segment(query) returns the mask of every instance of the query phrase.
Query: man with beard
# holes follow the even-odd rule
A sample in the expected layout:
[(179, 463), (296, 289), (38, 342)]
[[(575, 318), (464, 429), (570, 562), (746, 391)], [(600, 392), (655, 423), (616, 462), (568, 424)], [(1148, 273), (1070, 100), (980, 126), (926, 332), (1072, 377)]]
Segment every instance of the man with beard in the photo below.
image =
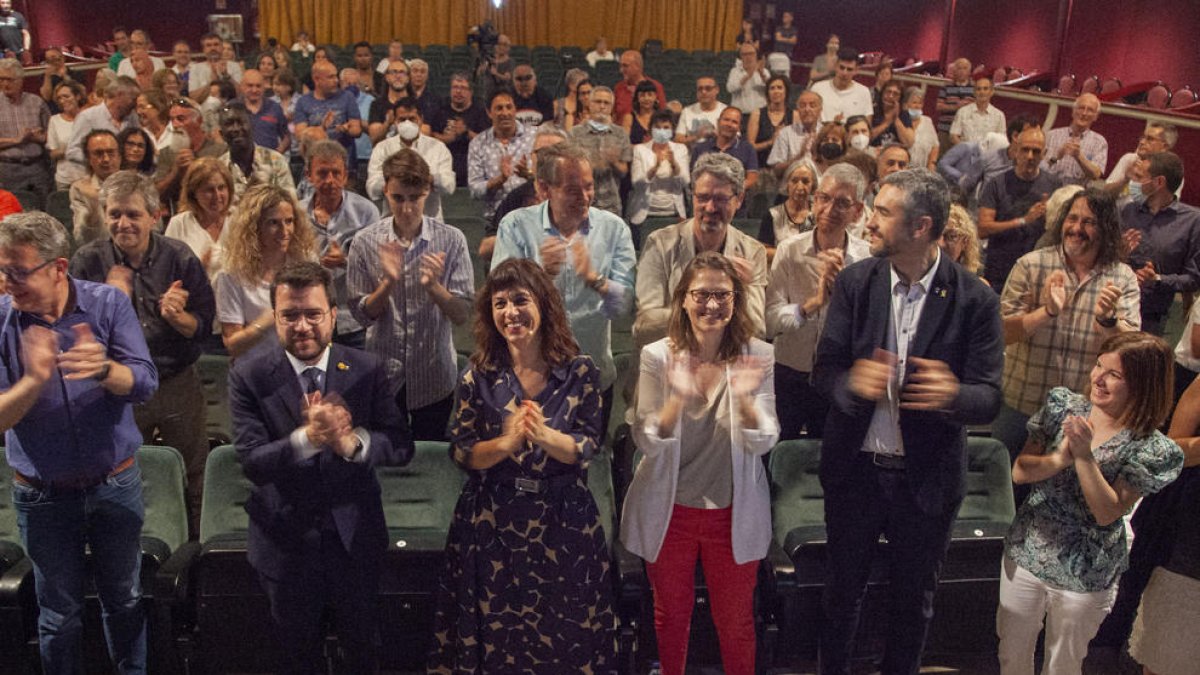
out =
[(230, 373), (229, 386), (235, 441), (243, 471), (254, 487), (245, 508), (249, 514), (248, 556), (268, 597), (282, 657), (279, 673), (315, 673), (323, 642), (320, 631), (326, 606), (331, 604), (347, 672), (376, 672), (379, 640), (375, 614), (380, 566), (389, 541), (374, 467), (407, 463), (414, 449), (403, 419), (397, 412), (383, 365), (374, 355), (330, 342), (338, 311), (331, 301), (329, 273), (312, 261), (287, 264), (272, 281), (271, 296), (278, 344), (237, 360)]
[(984, 185), (980, 194), (978, 230), (980, 238), (988, 240), (984, 276), (993, 289), (1002, 289), (1013, 265), (1018, 258), (1032, 250), (1045, 229), (1046, 205), (1050, 195), (1063, 184), (1058, 176), (1042, 170), (1041, 163), (1045, 148), (1045, 136), (1040, 127), (1029, 127), (1015, 137), (1008, 151), (1014, 162), (1011, 169), (993, 178)]
[(534, 132), (516, 119), (516, 109), (511, 91), (500, 89), (490, 94), (488, 102), (488, 115), (493, 125), (470, 141), (468, 153), (468, 184), (473, 198), (484, 201), (484, 219), (491, 219), (497, 207), (511, 191), (523, 184), (527, 180), (517, 169), (527, 164), (534, 140)]
[(797, 97), (794, 122), (779, 131), (767, 161), (768, 166), (774, 170), (778, 178), (782, 178), (790, 166), (796, 162), (811, 156), (814, 151), (813, 143), (818, 134), (823, 102), (820, 95), (810, 90), (806, 90)]
[(731, 225), (735, 214), (743, 201), (745, 173), (741, 163), (734, 157), (720, 153), (710, 153), (697, 161), (692, 171), (693, 218), (652, 233), (646, 240), (638, 266), (636, 287), (637, 315), (632, 329), (634, 341), (639, 347), (665, 337), (671, 312), (671, 300), (683, 269), (699, 253), (709, 251), (721, 252), (732, 261), (747, 288), (746, 309), (757, 336), (765, 335), (764, 296), (768, 274), (766, 251), (761, 243)]
[(517, 116), (519, 121), (530, 127), (536, 127), (547, 121), (554, 121), (554, 99), (539, 86), (536, 73), (530, 64), (520, 64), (514, 70), (514, 102), (517, 107)]
[(27, 20), (21, 13), (13, 10), (13, 0), (0, 0), (0, 49), (7, 53), (11, 53), (12, 57), (20, 60), (23, 53), (30, 48), (30, 34)]
[(373, 144), (377, 144), (383, 140), (394, 123), (392, 116), (395, 103), (401, 99), (411, 96), (409, 73), (409, 67), (402, 58), (390, 62), (384, 74), (386, 85), (380, 92), (372, 103), (368, 113), (367, 132)]
[(448, 99), (430, 118), (426, 120), (431, 130), (430, 135), (445, 144), (452, 157), (454, 171), (458, 187), (467, 187), (467, 159), (470, 141), (478, 134), (486, 130), (490, 124), (485, 110), (474, 100), (470, 80), (465, 73), (454, 73), (450, 78), (450, 90)]
[(201, 47), (205, 60), (190, 63), (187, 81), (189, 96), (202, 103), (210, 94), (210, 85), (218, 80), (229, 79), (235, 84), (241, 81), (242, 71), (238, 62), (224, 60), (223, 40), (213, 32), (201, 36)]
[(272, 185), (286, 190), (294, 195), (296, 191), (287, 158), (275, 150), (254, 144), (249, 113), (242, 102), (234, 101), (223, 107), (219, 120), (221, 135), (229, 150), (217, 159), (227, 165), (234, 180), (233, 204), (238, 201), (247, 188), (253, 185)]
[(993, 437), (1004, 442), (1014, 460), (1025, 444), (1027, 419), (1044, 405), (1048, 391), (1057, 385), (1084, 392), (1102, 340), (1119, 331), (1135, 331), (1141, 329), (1139, 281), (1130, 267), (1120, 261), (1121, 236), (1119, 215), (1114, 198), (1098, 188), (1078, 192), (1061, 210), (1059, 229), (1062, 233), (1062, 243), (1031, 251), (1016, 262), (1000, 297), (1007, 348), (1003, 382), (1004, 405), (992, 426)]
[(594, 172), (587, 155), (577, 146), (569, 142), (552, 145), (541, 150), (538, 158), (536, 179), (538, 192), (548, 197), (544, 203), (512, 211), (500, 224), (492, 260), (492, 269), (509, 258), (525, 258), (539, 263), (553, 279), (562, 296), (570, 326), (582, 353), (591, 357), (599, 368), (603, 406), (601, 430), (607, 429), (616, 374), (611, 344), (611, 322), (629, 313), (632, 307), (635, 253), (629, 228), (621, 218), (592, 206), (594, 191)]
[(612, 123), (613, 92), (607, 87), (597, 86), (592, 91), (589, 101), (589, 118), (587, 123), (577, 125), (568, 132), (571, 139), (587, 153), (594, 173), (595, 185), (595, 207), (609, 211), (619, 216), (623, 213), (620, 186), (621, 179), (627, 174), (632, 160), (632, 147), (625, 129)]
[(845, 267), (869, 257), (869, 245), (865, 240), (850, 235), (848, 229), (863, 214), (866, 180), (853, 165), (842, 163), (831, 167), (823, 174), (813, 197), (815, 229), (785, 240), (777, 248), (766, 292), (766, 314), (768, 335), (774, 338), (776, 360), (774, 378), (781, 440), (800, 438), (801, 430), (807, 430), (808, 436), (818, 438), (822, 436), (828, 405), (828, 400), (817, 394), (810, 381), (817, 346), (826, 318), (826, 312), (836, 279)]
[(813, 370), (813, 385), (830, 403), (821, 450), (820, 478), (824, 491), (829, 565), (824, 597), (825, 620), (820, 640), (821, 672), (826, 675), (848, 675), (860, 610), (881, 534), (887, 537), (890, 564), (888, 625), (880, 672), (917, 673), (932, 612), (934, 595), (955, 517), (966, 491), (966, 424), (988, 424), (999, 406), (1003, 343), (996, 296), (979, 279), (940, 253), (939, 241), (949, 216), (950, 189), (943, 179), (925, 169), (896, 172), (883, 182), (867, 229), (872, 257), (844, 269), (835, 280)]

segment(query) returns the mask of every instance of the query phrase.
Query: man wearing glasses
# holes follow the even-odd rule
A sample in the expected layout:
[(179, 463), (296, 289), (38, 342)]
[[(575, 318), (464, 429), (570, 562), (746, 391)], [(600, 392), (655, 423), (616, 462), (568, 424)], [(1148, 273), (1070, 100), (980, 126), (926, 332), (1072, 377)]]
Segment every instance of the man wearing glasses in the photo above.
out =
[(409, 67), (402, 58), (390, 62), (384, 73), (386, 86), (371, 104), (368, 113), (367, 133), (371, 140), (372, 144), (377, 144), (385, 138), (394, 124), (393, 109), (396, 102), (411, 95)]
[[(67, 273), (69, 245), (63, 225), (42, 212), (9, 215), (0, 225), (0, 275), (6, 279), (8, 295), (0, 297), (0, 422), (12, 477), (12, 501), (25, 550), (32, 563), (39, 609), (39, 644), (43, 673), (74, 673), (82, 666), (83, 608), (86, 569), (94, 570), (94, 586), (100, 599), (109, 655), (120, 673), (146, 672), (146, 627), (139, 580), (141, 557), (140, 537), (144, 518), (141, 475), (134, 456), (143, 440), (134, 421), (133, 406), (151, 399), (159, 385), (157, 374), (129, 298), (112, 286), (70, 278)], [(85, 566), (85, 549), (90, 546), (92, 564)]]
[(66, 147), (66, 159), (75, 163), (84, 169), (87, 165), (82, 141), (92, 130), (105, 129), (117, 136), (123, 129), (140, 126), (135, 112), (136, 100), (141, 91), (135, 79), (121, 76), (104, 90), (104, 104), (91, 106), (78, 114), (73, 125), (71, 138)]
[(0, 188), (7, 190), (20, 190), (32, 192), (41, 199), (51, 191), (53, 185), (45, 148), (50, 112), (46, 103), (36, 94), (23, 92), (23, 68), (17, 59), (0, 59)]
[(331, 342), (338, 309), (332, 305), (330, 273), (315, 262), (290, 263), (277, 273), (270, 288), (278, 343), (236, 361), (230, 374), (230, 395), (235, 441), (243, 471), (254, 487), (245, 507), (249, 515), (248, 557), (269, 600), (279, 651), (279, 673), (314, 673), (319, 671), (322, 617), (327, 606), (333, 607), (342, 659), (338, 672), (375, 673), (379, 643), (375, 612), (381, 561), (389, 543), (375, 466), (403, 464), (412, 457), (413, 446), (403, 417), (397, 413), (383, 365), (374, 355)]
[(696, 102), (684, 108), (681, 112), (676, 131), (675, 141), (692, 147), (695, 142), (715, 135), (720, 115), (727, 105), (718, 100), (719, 88), (715, 77), (698, 77), (696, 86), (697, 98)]
[(866, 240), (848, 233), (850, 226), (857, 222), (864, 210), (865, 179), (860, 171), (849, 163), (834, 164), (822, 176), (814, 195), (813, 214), (815, 228), (785, 240), (777, 248), (766, 293), (767, 334), (775, 339), (775, 388), (781, 440), (797, 439), (806, 428), (809, 437), (822, 437), (829, 401), (815, 391), (810, 381), (817, 345), (822, 333), (835, 280), (845, 267), (871, 256)]
[(73, 278), (112, 285), (131, 299), (159, 378), (159, 389), (152, 399), (134, 408), (134, 418), (144, 438), (154, 438), (156, 429), (164, 444), (180, 451), (185, 461), (188, 519), (192, 538), (198, 537), (204, 468), (208, 452), (204, 406), (194, 404), (205, 396), (195, 365), (206, 337), (210, 334), (216, 302), (203, 265), (184, 242), (157, 234), (158, 195), (152, 180), (133, 171), (119, 171), (105, 181), (100, 191), (101, 213), (109, 235), (81, 247), (71, 259), (69, 270)]

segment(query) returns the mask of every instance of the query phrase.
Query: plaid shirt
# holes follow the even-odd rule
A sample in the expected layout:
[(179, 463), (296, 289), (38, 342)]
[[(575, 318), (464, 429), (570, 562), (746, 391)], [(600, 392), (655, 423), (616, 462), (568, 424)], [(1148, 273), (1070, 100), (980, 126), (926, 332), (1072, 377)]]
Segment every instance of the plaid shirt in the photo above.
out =
[[(45, 131), (49, 126), (50, 113), (46, 103), (40, 97), (23, 91), (18, 102), (14, 103), (5, 95), (0, 95), (0, 137), (11, 138), (20, 138), (26, 129), (35, 128)], [(27, 142), (7, 148), (0, 152), (0, 156), (13, 159), (26, 159), (39, 157), (44, 153), (44, 146), (35, 142)]]
[(262, 146), (255, 146), (251, 174), (247, 177), (238, 165), (232, 161), (230, 153), (227, 151), (218, 158), (219, 162), (228, 168), (233, 178), (234, 188), (233, 202), (235, 206), (247, 189), (256, 185), (271, 185), (283, 189), (296, 197), (296, 188), (291, 173), (288, 159), (276, 151)]
[[(1058, 127), (1046, 133), (1046, 145), (1041, 166), (1043, 170), (1054, 172), (1063, 180), (1064, 184), (1084, 184), (1087, 180), (1079, 163), (1075, 158), (1068, 155), (1058, 158), (1059, 150), (1071, 139), (1071, 127)], [(1107, 166), (1108, 144), (1106, 139), (1098, 133), (1089, 129), (1080, 138), (1080, 154), (1089, 162), (1098, 166), (1102, 177)]]
[(1014, 266), (1001, 296), (1001, 314), (1006, 319), (1032, 312), (1041, 306), (1041, 295), (1046, 279), (1053, 273), (1060, 270), (1066, 272), (1066, 302), (1059, 315), (1024, 340), (1007, 345), (1002, 385), (1006, 404), (1026, 415), (1032, 415), (1040, 409), (1052, 387), (1063, 386), (1075, 391), (1084, 391), (1105, 334), (1095, 320), (1094, 308), (1100, 293), (1109, 282), (1122, 290), (1117, 305), (1118, 330), (1140, 330), (1140, 291), (1136, 277), (1128, 265), (1119, 262), (1094, 271), (1082, 280), (1076, 278), (1059, 247), (1044, 247), (1022, 256)]

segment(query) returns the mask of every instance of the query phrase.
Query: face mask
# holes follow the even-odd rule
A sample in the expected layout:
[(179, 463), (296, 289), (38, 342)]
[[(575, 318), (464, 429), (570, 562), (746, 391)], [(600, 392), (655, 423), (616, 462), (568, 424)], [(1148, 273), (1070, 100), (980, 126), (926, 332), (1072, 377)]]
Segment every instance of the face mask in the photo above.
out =
[(863, 151), (869, 146), (869, 137), (863, 133), (850, 137), (850, 145), (857, 150)]
[(350, 93), (356, 98), (358, 97), (359, 93), (359, 87), (356, 85), (352, 85), (345, 88), (345, 92), (346, 91)]
[(410, 142), (418, 137), (420, 130), (419, 126), (414, 122), (410, 120), (405, 120), (396, 124), (396, 130), (397, 134), (403, 141)]
[(910, 119), (914, 120), (922, 116), (924, 110), (920, 108), (913, 108), (908, 110), (910, 117)]
[(660, 144), (668, 143), (672, 139), (673, 134), (671, 129), (661, 128), (652, 129), (652, 137), (654, 142)]
[(829, 160), (837, 159), (844, 154), (844, 150), (840, 144), (836, 142), (824, 142), (819, 147), (819, 152), (824, 159)]
[(592, 129), (596, 130), (598, 132), (602, 132), (608, 130), (609, 126), (608, 124), (595, 121), (596, 120), (587, 120)]

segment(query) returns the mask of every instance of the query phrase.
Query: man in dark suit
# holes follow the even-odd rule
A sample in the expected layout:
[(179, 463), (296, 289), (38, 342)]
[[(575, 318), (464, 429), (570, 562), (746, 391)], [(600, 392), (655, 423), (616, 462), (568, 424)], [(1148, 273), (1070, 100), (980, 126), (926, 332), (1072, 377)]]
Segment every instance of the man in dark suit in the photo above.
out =
[(941, 178), (925, 169), (897, 172), (883, 181), (867, 228), (873, 257), (848, 267), (837, 277), (813, 371), (814, 385), (833, 402), (825, 426), (820, 473), (825, 495), (825, 513), (829, 551), (829, 572), (824, 601), (826, 615), (821, 637), (820, 666), (823, 675), (847, 674), (860, 608), (879, 534), (887, 536), (892, 565), (889, 592), (890, 624), (880, 671), (889, 675), (916, 673), (932, 612), (932, 600), (953, 522), (965, 491), (966, 425), (989, 423), (1000, 406), (1003, 339), (997, 298), (980, 280), (940, 253), (938, 242), (949, 214), (949, 188)]
[(374, 465), (406, 463), (414, 450), (402, 415), (398, 414), (382, 363), (374, 355), (330, 342), (337, 313), (330, 300), (330, 274), (315, 263), (294, 263), (279, 271), (271, 288), (279, 345), (238, 360), (230, 374), (230, 394), (236, 445), (245, 474), (255, 485), (246, 507), (249, 514), (248, 555), (268, 596), (284, 659), (280, 673), (316, 673), (321, 642), (319, 630), (323, 608), (332, 604), (347, 672), (366, 673), (377, 670), (377, 630), (374, 619), (380, 563), (389, 542)]

